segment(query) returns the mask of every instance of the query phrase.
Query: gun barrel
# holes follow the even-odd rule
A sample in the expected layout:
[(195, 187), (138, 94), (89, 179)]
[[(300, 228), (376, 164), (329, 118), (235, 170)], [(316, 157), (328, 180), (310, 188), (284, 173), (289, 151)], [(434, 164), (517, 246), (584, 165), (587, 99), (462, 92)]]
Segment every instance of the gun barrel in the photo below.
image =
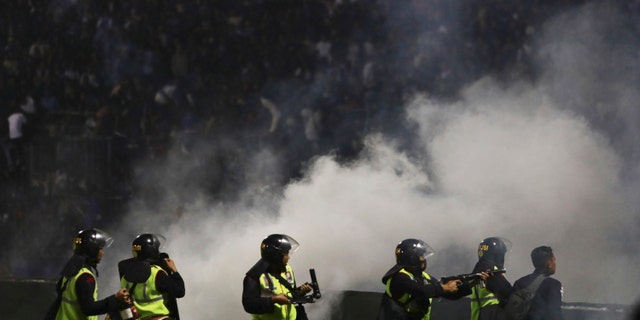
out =
[(441, 282), (445, 283), (449, 281), (456, 280), (460, 280), (464, 282), (465, 281), (472, 280), (480, 278), (480, 275), (478, 274), (463, 274), (459, 275), (446, 277), (442, 277), (441, 280)]
[(499, 269), (497, 270), (492, 270), (488, 272), (492, 275), (493, 275), (506, 273), (506, 269)]
[(317, 299), (321, 298), (321, 294), (319, 286), (316, 275), (315, 269), (311, 268), (309, 271), (312, 283), (313, 291), (314, 291), (313, 294), (314, 298)]
[[(439, 280), (444, 283), (445, 283), (452, 280), (457, 280), (466, 281), (471, 280), (480, 279), (480, 272), (476, 273), (472, 273), (460, 274), (456, 276), (443, 277)], [(501, 269), (497, 270), (493, 270), (487, 271), (486, 272), (491, 275), (501, 274), (507, 272), (505, 269)]]
[[(471, 273), (469, 274), (462, 274), (454, 276), (444, 277), (441, 278), (441, 282), (444, 283), (454, 280), (460, 280), (464, 282), (467, 281), (480, 279), (480, 273)], [(497, 270), (490, 270), (486, 272), (490, 274), (490, 275), (494, 275), (499, 274), (506, 273), (506, 269), (499, 269)]]

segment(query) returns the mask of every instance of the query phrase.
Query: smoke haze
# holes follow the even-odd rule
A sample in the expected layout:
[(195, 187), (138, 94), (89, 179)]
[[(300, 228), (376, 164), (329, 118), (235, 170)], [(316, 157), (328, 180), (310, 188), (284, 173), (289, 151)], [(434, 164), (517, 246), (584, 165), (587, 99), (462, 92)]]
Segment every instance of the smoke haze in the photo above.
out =
[[(162, 232), (169, 241), (163, 249), (171, 255), (186, 282), (187, 296), (178, 302), (183, 318), (248, 318), (241, 305), (242, 280), (245, 272), (259, 259), (259, 242), (270, 233), (287, 233), (302, 244), (290, 260), (299, 282), (309, 281), (307, 270), (315, 267), (325, 298), (307, 308), (312, 318), (322, 319), (336, 293), (343, 290), (384, 291), (380, 278), (394, 262), (393, 249), (404, 238), (422, 238), (437, 251), (428, 261), (428, 269), (435, 277), (470, 272), (477, 259), (476, 246), (486, 236), (504, 236), (514, 244), (506, 259), (507, 277), (511, 282), (533, 271), (528, 253), (535, 247), (546, 244), (554, 248), (559, 263), (556, 277), (564, 284), (564, 300), (601, 303), (632, 303), (637, 296), (638, 276), (637, 155), (638, 137), (638, 40), (623, 32), (628, 26), (616, 6), (588, 5), (573, 9), (548, 22), (535, 36), (536, 55), (541, 70), (538, 84), (514, 81), (508, 85), (490, 78), (481, 79), (464, 90), (459, 101), (444, 104), (421, 93), (406, 101), (406, 125), (415, 129), (416, 138), (410, 146), (394, 137), (377, 134), (367, 137), (364, 150), (356, 160), (345, 164), (326, 154), (311, 161), (303, 179), (291, 182), (281, 189), (268, 186), (281, 170), (277, 153), (257, 149), (246, 174), (253, 183), (234, 203), (212, 201), (198, 196), (202, 191), (184, 189), (171, 178), (190, 164), (172, 160), (156, 169), (167, 194), (191, 194), (191, 201), (179, 209), (168, 195), (152, 211), (144, 204), (132, 205), (129, 222), (114, 238), (121, 239), (104, 259), (101, 292), (114, 291), (117, 277), (110, 266), (128, 255), (128, 243), (139, 232)], [(168, 212), (183, 211), (169, 227), (162, 227)], [(138, 230), (143, 224), (159, 230)]]

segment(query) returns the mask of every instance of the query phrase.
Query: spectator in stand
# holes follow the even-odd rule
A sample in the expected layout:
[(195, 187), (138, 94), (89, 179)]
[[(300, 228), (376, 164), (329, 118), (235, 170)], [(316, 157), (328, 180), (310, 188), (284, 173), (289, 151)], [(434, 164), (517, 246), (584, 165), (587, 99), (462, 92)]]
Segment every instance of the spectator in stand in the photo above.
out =
[(10, 157), (9, 162), (11, 174), (17, 177), (24, 177), (26, 169), (25, 148), (25, 144), (31, 136), (33, 123), (29, 120), (28, 115), (35, 115), (35, 106), (33, 98), (29, 96), (26, 96), (19, 107), (7, 118), (9, 129), (9, 153)]
[(4, 161), (0, 162), (3, 175), (4, 174), (9, 172), (7, 172), (11, 164), (11, 156), (9, 146), (9, 132), (8, 115), (1, 117), (7, 120), (0, 123), (1, 132), (0, 130), (0, 148), (4, 157)]
[(304, 126), (304, 135), (308, 144), (307, 151), (310, 151), (312, 153), (310, 157), (318, 151), (319, 147), (319, 133), (321, 130), (321, 125), (322, 121), (320, 112), (316, 110), (312, 110), (311, 108), (306, 107), (301, 110), (301, 116)]

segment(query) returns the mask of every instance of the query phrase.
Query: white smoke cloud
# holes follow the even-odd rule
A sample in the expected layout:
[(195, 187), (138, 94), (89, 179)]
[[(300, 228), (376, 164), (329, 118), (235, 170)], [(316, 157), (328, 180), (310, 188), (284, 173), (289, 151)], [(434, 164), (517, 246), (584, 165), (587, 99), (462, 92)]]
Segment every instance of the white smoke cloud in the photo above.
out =
[[(301, 281), (309, 280), (306, 271), (315, 267), (325, 293), (347, 290), (382, 291), (381, 276), (393, 263), (393, 249), (401, 239), (416, 237), (426, 241), (439, 252), (430, 262), (430, 268), (451, 274), (471, 271), (466, 268), (475, 261), (475, 247), (482, 238), (494, 235), (505, 236), (515, 244), (507, 260), (508, 276), (512, 281), (532, 270), (528, 256), (532, 247), (549, 244), (556, 249), (558, 258), (558, 278), (564, 282), (567, 301), (605, 302), (606, 297), (615, 302), (626, 301), (634, 288), (609, 287), (621, 279), (591, 276), (607, 269), (617, 276), (632, 272), (629, 264), (613, 264), (606, 252), (611, 251), (607, 240), (611, 219), (624, 207), (618, 192), (622, 186), (619, 177), (620, 161), (602, 137), (591, 131), (585, 121), (551, 105), (541, 103), (540, 93), (533, 90), (525, 95), (492, 89), (492, 84), (481, 83), (479, 90), (470, 90), (464, 102), (454, 106), (437, 105), (420, 98), (409, 107), (409, 117), (419, 123), (424, 144), (416, 147), (429, 150), (435, 184), (424, 169), (425, 159), (412, 159), (397, 150), (391, 142), (381, 137), (372, 137), (368, 140), (366, 156), (348, 166), (340, 165), (329, 156), (318, 158), (304, 180), (286, 186), (276, 218), (269, 212), (259, 212), (260, 207), (221, 211), (217, 208), (200, 208), (167, 232), (172, 245), (166, 250), (174, 257), (187, 283), (187, 296), (180, 301), (181, 313), (187, 318), (198, 318), (205, 314), (212, 317), (242, 318), (244, 314), (240, 302), (242, 277), (259, 257), (259, 242), (269, 233), (287, 233), (302, 244), (291, 260)], [(468, 261), (449, 260), (446, 248), (453, 245), (467, 248)], [(309, 306), (309, 312), (321, 312), (322, 306)]]
[[(610, 284), (611, 278), (603, 278), (603, 283), (592, 283), (601, 290), (583, 292), (584, 280), (600, 270), (619, 267), (625, 272), (625, 265), (613, 266), (610, 259), (618, 255), (609, 253), (616, 249), (608, 239), (612, 230), (612, 224), (625, 208), (621, 194), (622, 184), (619, 178), (620, 160), (613, 150), (599, 134), (591, 131), (585, 120), (548, 104), (540, 104), (546, 100), (538, 91), (511, 93), (493, 89), (492, 85), (480, 83), (468, 93), (464, 104), (449, 109), (422, 103), (413, 109), (415, 119), (425, 119), (419, 115), (454, 112), (438, 118), (447, 119), (435, 137), (429, 128), (422, 128), (423, 135), (432, 140), (428, 145), (439, 184), (438, 189), (444, 196), (459, 199), (465, 203), (465, 210), (449, 217), (464, 230), (472, 230), (476, 238), (493, 235), (505, 236), (513, 242), (514, 246), (507, 260), (508, 276), (512, 281), (532, 270), (528, 254), (537, 245), (550, 245), (557, 250), (559, 268), (557, 277), (565, 282), (566, 301), (613, 302), (626, 299), (624, 295), (611, 296), (621, 288), (611, 288), (611, 295), (601, 293)], [(465, 216), (473, 216), (470, 224), (458, 223), (465, 220)], [(627, 294), (633, 293), (634, 288), (628, 288)]]
[[(302, 246), (290, 259), (299, 281), (308, 281), (307, 269), (315, 268), (325, 297), (307, 310), (314, 319), (326, 318), (334, 294), (344, 290), (383, 291), (381, 276), (394, 263), (393, 250), (400, 240), (413, 237), (423, 239), (436, 249), (437, 254), (429, 260), (428, 270), (439, 276), (468, 272), (477, 258), (475, 252), (478, 242), (488, 236), (504, 236), (514, 243), (506, 262), (508, 280), (514, 281), (532, 270), (529, 253), (536, 246), (549, 245), (555, 249), (558, 260), (557, 278), (565, 285), (565, 301), (631, 303), (637, 294), (639, 260), (635, 250), (638, 240), (633, 227), (637, 223), (628, 187), (638, 184), (623, 171), (631, 165), (620, 144), (610, 132), (594, 124), (592, 114), (575, 106), (576, 96), (597, 87), (598, 78), (583, 67), (568, 70), (562, 58), (587, 59), (593, 51), (567, 45), (545, 47), (548, 62), (544, 84), (534, 86), (515, 84), (506, 88), (490, 79), (482, 79), (465, 90), (459, 102), (447, 104), (432, 101), (426, 96), (418, 96), (407, 105), (407, 119), (417, 125), (420, 143), (413, 146), (417, 152), (408, 154), (386, 136), (370, 136), (361, 158), (347, 165), (340, 164), (331, 156), (321, 156), (312, 163), (303, 180), (289, 183), (281, 194), (230, 204), (190, 203), (184, 217), (165, 231), (170, 242), (166, 249), (174, 259), (186, 282), (187, 296), (179, 301), (182, 317), (191, 319), (248, 318), (241, 305), (242, 281), (244, 274), (259, 258), (259, 242), (270, 233), (285, 233), (298, 240)], [(631, 99), (607, 100), (609, 93), (624, 92), (626, 97), (637, 95), (637, 85), (622, 78), (613, 90), (597, 94), (612, 112), (628, 110)], [(571, 15), (573, 25), (585, 26), (583, 11)], [(634, 116), (627, 125), (634, 126), (621, 134), (628, 139), (635, 139)], [(586, 19), (593, 21), (599, 10), (589, 10)], [(579, 87), (568, 86), (569, 77), (582, 83)], [(561, 34), (557, 31), (550, 43), (560, 43)], [(581, 43), (592, 44), (590, 36)], [(413, 154), (429, 155), (421, 159)]]

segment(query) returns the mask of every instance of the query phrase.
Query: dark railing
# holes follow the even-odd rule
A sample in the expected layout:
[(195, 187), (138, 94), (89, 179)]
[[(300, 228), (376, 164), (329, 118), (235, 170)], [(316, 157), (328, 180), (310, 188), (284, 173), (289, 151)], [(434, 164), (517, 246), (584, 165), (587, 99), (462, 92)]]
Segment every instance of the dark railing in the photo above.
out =
[[(334, 309), (331, 320), (348, 320), (375, 319), (377, 314), (382, 294), (377, 292), (343, 291), (340, 307)], [(629, 305), (611, 304), (585, 303), (581, 302), (564, 302), (562, 308), (563, 318), (567, 320), (637, 320), (629, 318), (633, 308)], [(467, 297), (457, 300), (435, 299), (432, 306), (431, 319), (465, 320), (470, 319), (470, 301)]]
[[(33, 279), (0, 279), (0, 307), (3, 319), (41, 319), (55, 297), (55, 282), (51, 280)], [(329, 296), (337, 294), (341, 297), (332, 308), (332, 314), (329, 320), (358, 320), (375, 319), (378, 311), (380, 300), (382, 294), (377, 292), (345, 291), (337, 292), (325, 291)], [(624, 305), (567, 302), (563, 304), (562, 311), (565, 320), (636, 320), (631, 318), (632, 306)], [(470, 319), (470, 301), (466, 298), (454, 301), (443, 299), (434, 300), (431, 319), (466, 320)], [(320, 300), (315, 303), (327, 303), (334, 300)], [(29, 307), (25, 308), (25, 301), (29, 301)], [(188, 302), (178, 300), (179, 304)]]

